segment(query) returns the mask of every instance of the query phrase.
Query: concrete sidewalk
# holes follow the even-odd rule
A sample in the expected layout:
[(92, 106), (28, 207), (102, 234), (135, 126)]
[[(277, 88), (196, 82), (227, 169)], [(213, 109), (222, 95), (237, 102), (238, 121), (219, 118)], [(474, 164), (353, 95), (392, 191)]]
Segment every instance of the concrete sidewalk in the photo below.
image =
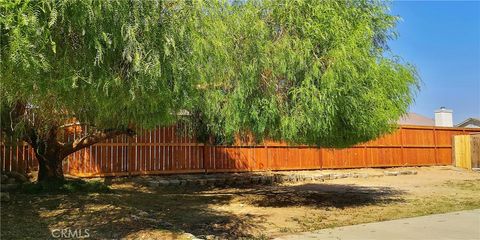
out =
[(316, 231), (283, 236), (275, 239), (289, 240), (304, 239), (339, 240), (382, 240), (386, 239), (417, 240), (422, 240), (431, 239), (438, 240), (442, 239), (449, 240), (453, 239), (472, 240), (480, 240), (480, 209), (465, 211), (411, 218), (349, 226), (327, 229)]

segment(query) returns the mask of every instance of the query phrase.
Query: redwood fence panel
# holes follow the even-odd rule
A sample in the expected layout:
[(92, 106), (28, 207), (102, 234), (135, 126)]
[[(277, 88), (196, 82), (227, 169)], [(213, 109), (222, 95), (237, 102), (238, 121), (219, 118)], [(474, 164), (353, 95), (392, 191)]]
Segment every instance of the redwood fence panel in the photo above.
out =
[[(151, 131), (140, 131), (135, 137), (120, 136), (81, 150), (69, 156), (63, 164), (65, 173), (76, 176), (113, 176), (155, 174), (230, 172), (279, 170), (303, 170), (370, 167), (417, 166), (440, 165), (452, 165), (452, 140), (455, 135), (474, 133), (480, 133), (480, 129), (412, 126), (402, 126), (392, 134), (388, 134), (375, 140), (344, 149), (336, 149), (318, 148), (306, 146), (289, 146), (283, 143), (267, 141), (262, 145), (240, 144), (229, 146), (215, 146), (196, 142), (194, 138), (186, 137), (187, 128), (183, 126), (160, 127)], [(1, 171), (17, 171), (22, 172), (37, 169), (38, 165), (31, 147), (26, 144), (21, 144), (13, 146), (0, 145)], [(84, 132), (81, 127), (71, 127), (64, 136), (67, 141), (83, 136)]]

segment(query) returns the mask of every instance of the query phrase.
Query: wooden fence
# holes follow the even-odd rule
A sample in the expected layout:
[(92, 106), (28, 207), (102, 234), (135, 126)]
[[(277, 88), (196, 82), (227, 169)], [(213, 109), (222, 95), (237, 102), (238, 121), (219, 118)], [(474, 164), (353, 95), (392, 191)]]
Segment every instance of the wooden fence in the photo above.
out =
[[(89, 147), (70, 155), (64, 163), (64, 171), (68, 174), (78, 176), (110, 176), (181, 173), (236, 172), (247, 171), (321, 169), (375, 167), (446, 165), (452, 165), (452, 142), (453, 136), (462, 134), (479, 133), (480, 129), (407, 126), (401, 126), (397, 131), (370, 142), (345, 149), (331, 149), (302, 146), (290, 146), (276, 142), (267, 142), (261, 145), (212, 146), (199, 143), (178, 133), (186, 130), (175, 127), (165, 127), (143, 132), (134, 137), (121, 136)], [(12, 147), (0, 146), (1, 170), (8, 171), (14, 170), (21, 172), (37, 168), (38, 164), (31, 149), (27, 144)], [(83, 136), (81, 130), (75, 130), (70, 137), (75, 138)]]

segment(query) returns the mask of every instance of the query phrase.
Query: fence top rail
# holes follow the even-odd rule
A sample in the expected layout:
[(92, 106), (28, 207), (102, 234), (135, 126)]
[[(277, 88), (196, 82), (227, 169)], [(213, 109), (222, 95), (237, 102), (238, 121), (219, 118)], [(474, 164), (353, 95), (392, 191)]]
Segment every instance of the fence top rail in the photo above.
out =
[[(476, 135), (480, 134), (480, 128), (471, 128), (449, 127), (428, 126), (406, 125), (398, 125), (398, 130), (405, 129), (433, 130), (443, 130), (459, 132), (465, 132), (465, 134)], [(239, 144), (227, 145), (230, 146), (253, 146), (257, 147), (268, 146), (274, 146), (278, 147), (283, 146), (287, 147), (288, 146), (294, 147), (296, 146), (301, 147), (305, 147), (308, 145), (291, 145), (281, 142), (267, 141), (267, 143), (259, 144), (255, 145), (249, 144)], [(128, 144), (127, 142), (121, 143), (100, 142), (99, 145), (112, 144)], [(25, 146), (29, 145), (25, 142), (23, 142), (15, 145), (19, 146)], [(356, 145), (358, 146), (369, 145), (366, 143), (361, 143)], [(204, 145), (201, 143), (187, 143), (190, 144), (196, 144), (199, 146)], [(0, 141), (0, 146), (5, 145), (3, 141)], [(209, 145), (212, 146), (228, 146), (226, 145)], [(182, 143), (170, 143), (174, 145), (177, 144), (181, 144)], [(319, 147), (317, 146), (308, 146), (311, 147)]]
[(399, 128), (406, 129), (414, 129), (437, 130), (442, 130), (461, 131), (467, 131), (480, 132), (480, 128), (473, 128), (455, 127), (449, 127), (431, 126), (427, 126), (409, 125), (399, 125)]

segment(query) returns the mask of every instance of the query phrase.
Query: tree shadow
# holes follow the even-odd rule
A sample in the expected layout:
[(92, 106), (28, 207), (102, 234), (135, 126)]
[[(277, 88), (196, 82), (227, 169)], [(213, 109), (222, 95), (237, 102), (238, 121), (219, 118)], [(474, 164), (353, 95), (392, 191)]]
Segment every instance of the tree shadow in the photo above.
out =
[(181, 238), (182, 234), (186, 232), (198, 236), (215, 235), (229, 237), (249, 237), (251, 231), (255, 226), (258, 216), (232, 214), (210, 208), (209, 203), (226, 204), (232, 199), (230, 195), (204, 195), (172, 190), (155, 190), (147, 188), (116, 189), (108, 193), (35, 194), (15, 193), (16, 200), (2, 205), (2, 227), (7, 231), (2, 231), (2, 239), (47, 239), (52, 238), (52, 230), (59, 229), (83, 230), (88, 229), (89, 236), (94, 239), (136, 239), (140, 238), (151, 239), (170, 239)]
[(112, 183), (114, 189), (107, 193), (34, 194), (16, 193), (14, 201), (2, 206), (2, 239), (52, 238), (51, 233), (52, 229), (88, 229), (90, 237), (94, 239), (171, 239), (180, 238), (185, 231), (199, 237), (210, 235), (221, 236), (225, 238), (255, 237), (264, 230), (261, 223), (265, 221), (264, 216), (248, 212), (240, 214), (222, 210), (214, 206), (229, 205), (234, 198), (249, 206), (257, 207), (282, 208), (301, 206), (313, 208), (341, 208), (388, 204), (402, 201), (401, 195), (405, 193), (388, 187), (368, 187), (352, 185), (313, 183), (294, 185), (250, 185), (235, 187), (173, 187), (161, 189), (147, 187), (137, 181), (123, 180), (119, 183)]
[[(35, 204), (31, 204), (36, 200), (31, 197), (25, 198), (25, 196), (19, 196), (15, 194), (10, 194), (10, 200), (7, 202), (2, 202), (0, 205), (0, 213), (1, 217), (0, 228), (0, 239), (47, 239), (51, 238), (48, 221), (44, 220), (38, 211)], [(29, 234), (26, 234), (27, 230)]]
[(251, 199), (250, 204), (260, 207), (273, 207), (280, 208), (284, 207), (305, 206), (317, 208), (338, 208), (359, 207), (373, 205), (387, 204), (404, 201), (402, 196), (406, 192), (387, 187), (370, 187), (354, 185), (315, 183), (310, 183), (292, 186), (278, 186), (264, 189), (248, 190), (249, 194), (254, 194), (258, 197)]

